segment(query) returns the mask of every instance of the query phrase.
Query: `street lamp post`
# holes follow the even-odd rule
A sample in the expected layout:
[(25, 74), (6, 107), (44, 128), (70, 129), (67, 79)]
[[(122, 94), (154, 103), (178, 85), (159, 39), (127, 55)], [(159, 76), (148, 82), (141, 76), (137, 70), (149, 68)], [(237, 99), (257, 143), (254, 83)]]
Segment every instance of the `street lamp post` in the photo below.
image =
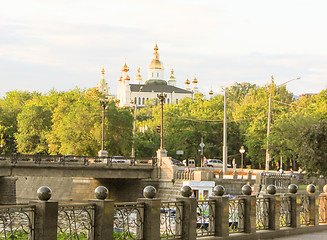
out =
[[(136, 130), (136, 126), (137, 110), (137, 99), (136, 97), (134, 104), (134, 114), (133, 131), (133, 135), (132, 150), (131, 157), (133, 158), (133, 162), (135, 162), (135, 146)], [(141, 86), (138, 92), (138, 96), (141, 91), (143, 87), (144, 86)], [(133, 100), (131, 100), (131, 103), (133, 103)]]
[(101, 149), (98, 153), (98, 156), (101, 157), (106, 157), (108, 156), (108, 152), (104, 150), (104, 145), (105, 139), (104, 141), (105, 127), (104, 129), (105, 123), (105, 110), (107, 106), (109, 101), (108, 98), (101, 98), (100, 101), (100, 103), (102, 107), (102, 138)]
[[(272, 96), (272, 86), (271, 84), (270, 90), (269, 101), (268, 112), (268, 116), (267, 133), (267, 140), (266, 157), (266, 163), (265, 170), (268, 171), (269, 171), (270, 160), (269, 147), (269, 137), (270, 133), (271, 119), (271, 114)], [(302, 79), (299, 77), (292, 79), (285, 82), (276, 86), (276, 88), (286, 84), (292, 81)], [(274, 78), (272, 75), (271, 78), (272, 84), (274, 79)]]
[(241, 154), (241, 177), (243, 181), (243, 155), (245, 152), (244, 146), (241, 146), (241, 149), (239, 151)]
[(161, 158), (167, 156), (167, 152), (164, 148), (164, 140), (163, 136), (164, 132), (163, 123), (163, 105), (167, 96), (167, 94), (163, 93), (159, 94), (157, 96), (159, 99), (161, 106), (161, 118), (160, 135), (160, 149), (158, 149), (157, 153), (157, 157), (160, 161), (160, 165), (161, 163)]
[(167, 94), (162, 93), (157, 95), (159, 99), (161, 106), (161, 121), (160, 136), (160, 149), (164, 149), (163, 128), (163, 106), (165, 99), (167, 96)]
[(226, 93), (227, 89), (225, 89), (224, 92), (224, 113), (223, 130), (223, 173), (226, 174), (227, 174), (227, 100)]

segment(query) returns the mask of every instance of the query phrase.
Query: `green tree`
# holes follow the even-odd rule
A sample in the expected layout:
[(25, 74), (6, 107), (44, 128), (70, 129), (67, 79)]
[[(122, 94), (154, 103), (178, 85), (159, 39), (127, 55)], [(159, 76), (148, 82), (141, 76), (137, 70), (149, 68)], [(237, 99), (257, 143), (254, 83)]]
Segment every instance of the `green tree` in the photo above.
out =
[(15, 136), (17, 143), (17, 148), (19, 152), (26, 154), (35, 154), (39, 153), (46, 154), (48, 151), (47, 135), (51, 128), (51, 111), (46, 109), (42, 106), (32, 105), (26, 105), (17, 117), (18, 126), (18, 130)]
[(311, 175), (322, 175), (327, 176), (327, 163), (326, 165), (327, 157), (327, 144), (326, 146), (327, 138), (327, 118), (316, 123), (309, 125), (303, 132), (298, 140), (298, 145), (297, 152), (298, 150), (299, 161), (304, 170), (305, 170)]
[(15, 134), (17, 131), (17, 115), (21, 112), (23, 107), (27, 101), (32, 99), (35, 96), (41, 95), (36, 92), (31, 93), (26, 91), (12, 91), (8, 92), (4, 98), (0, 100), (0, 143), (3, 147), (2, 148), (2, 153), (12, 153), (16, 152), (16, 143)]

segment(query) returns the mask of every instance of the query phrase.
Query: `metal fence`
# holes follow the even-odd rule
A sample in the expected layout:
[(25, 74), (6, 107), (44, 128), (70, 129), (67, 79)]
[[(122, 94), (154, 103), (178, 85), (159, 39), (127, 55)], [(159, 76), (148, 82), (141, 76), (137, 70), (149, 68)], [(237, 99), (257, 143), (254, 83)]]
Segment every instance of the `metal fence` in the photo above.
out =
[(320, 195), (319, 198), (319, 223), (326, 223), (327, 213), (326, 205), (327, 203), (327, 195)]
[(215, 233), (215, 201), (211, 200), (199, 200), (197, 203), (197, 236), (213, 236)]
[(244, 232), (244, 228), (245, 224), (244, 222), (245, 218), (245, 199), (230, 199), (229, 204), (229, 230), (231, 233), (240, 232)]
[(309, 225), (310, 223), (309, 206), (310, 200), (308, 195), (303, 195), (301, 196), (300, 211), (300, 225)]
[(257, 198), (256, 201), (256, 229), (260, 230), (265, 229), (269, 229), (269, 223), (270, 205), (270, 199), (268, 198)]
[(144, 204), (137, 202), (128, 202), (124, 203), (115, 203), (114, 210), (114, 225), (113, 223), (114, 230), (114, 239), (134, 239), (136, 240), (143, 239), (144, 215)]
[(283, 227), (290, 227), (291, 225), (291, 198), (286, 196), (281, 196), (280, 199), (280, 226)]
[(13, 206), (0, 206), (0, 238), (5, 240), (10, 239), (26, 239), (30, 240), (34, 239), (34, 230), (35, 228), (34, 223), (35, 207), (30, 205), (15, 205)]
[(58, 211), (58, 218), (57, 235), (62, 238), (69, 239), (76, 239), (85, 238), (90, 239), (92, 238), (91, 234), (94, 234), (94, 222), (95, 208), (94, 204), (60, 204)]
[(162, 203), (161, 201), (160, 214), (160, 238), (163, 239), (181, 239), (182, 237), (182, 233), (183, 211), (183, 202), (179, 201), (163, 201)]

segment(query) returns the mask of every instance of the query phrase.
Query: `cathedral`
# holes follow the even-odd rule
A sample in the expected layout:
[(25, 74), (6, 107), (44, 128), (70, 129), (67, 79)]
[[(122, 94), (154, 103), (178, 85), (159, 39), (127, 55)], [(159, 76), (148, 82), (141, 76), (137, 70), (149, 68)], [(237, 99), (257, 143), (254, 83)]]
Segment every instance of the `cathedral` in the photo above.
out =
[[(162, 63), (159, 59), (158, 47), (156, 43), (154, 49), (153, 58), (148, 68), (148, 73), (147, 80), (143, 83), (143, 78), (140, 73), (140, 68), (138, 68), (138, 72), (132, 84), (128, 74), (129, 68), (126, 63), (126, 60), (124, 65), (121, 69), (121, 76), (118, 81), (119, 81), (116, 98), (119, 107), (129, 107), (135, 104), (140, 107), (144, 106), (149, 99), (157, 98), (157, 94), (163, 93), (167, 94), (165, 101), (165, 103), (172, 104), (178, 104), (179, 100), (188, 97), (193, 97), (193, 93), (198, 93), (197, 80), (195, 76), (191, 84), (187, 77), (185, 84), (185, 89), (176, 87), (176, 80), (174, 76), (174, 71), (172, 68), (168, 81), (164, 80), (164, 68)], [(97, 85), (97, 89), (109, 97), (109, 88), (104, 78), (104, 70), (102, 67), (100, 81)]]

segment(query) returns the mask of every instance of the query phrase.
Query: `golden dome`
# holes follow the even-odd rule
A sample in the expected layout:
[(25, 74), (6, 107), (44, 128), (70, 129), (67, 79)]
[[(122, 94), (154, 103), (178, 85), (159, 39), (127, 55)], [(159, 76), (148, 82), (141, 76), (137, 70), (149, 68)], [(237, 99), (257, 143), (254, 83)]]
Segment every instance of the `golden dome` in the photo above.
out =
[(198, 83), (198, 82), (195, 76), (194, 77), (194, 78), (192, 82), (193, 83)]
[(153, 54), (153, 59), (150, 64), (149, 67), (149, 69), (164, 69), (163, 66), (164, 65), (160, 62), (159, 57), (158, 48), (157, 43), (154, 48), (155, 52)]
[(157, 59), (153, 59), (150, 64), (149, 67), (149, 69), (164, 69), (163, 66), (163, 64)]
[(188, 76), (185, 82), (186, 85), (189, 85), (190, 83), (190, 81), (188, 80)]
[(118, 81), (121, 82), (122, 82), (122, 78), (123, 79), (121, 75)]
[(212, 90), (212, 88), (209, 92), (209, 95), (213, 95), (214, 93)]
[(131, 78), (127, 75), (125, 79), (127, 81), (131, 80), (129, 79)]
[(104, 74), (105, 72), (104, 67), (102, 65), (101, 73)]
[(172, 68), (171, 73), (171, 75), (169, 79), (170, 80), (175, 80), (174, 74), (174, 70)]
[(143, 79), (140, 72), (140, 66), (137, 71), (138, 71), (136, 76), (135, 79), (136, 80), (142, 81)]
[(128, 72), (129, 70), (129, 68), (126, 63), (126, 59), (125, 58), (125, 63), (123, 67), (120, 69), (124, 72)]

